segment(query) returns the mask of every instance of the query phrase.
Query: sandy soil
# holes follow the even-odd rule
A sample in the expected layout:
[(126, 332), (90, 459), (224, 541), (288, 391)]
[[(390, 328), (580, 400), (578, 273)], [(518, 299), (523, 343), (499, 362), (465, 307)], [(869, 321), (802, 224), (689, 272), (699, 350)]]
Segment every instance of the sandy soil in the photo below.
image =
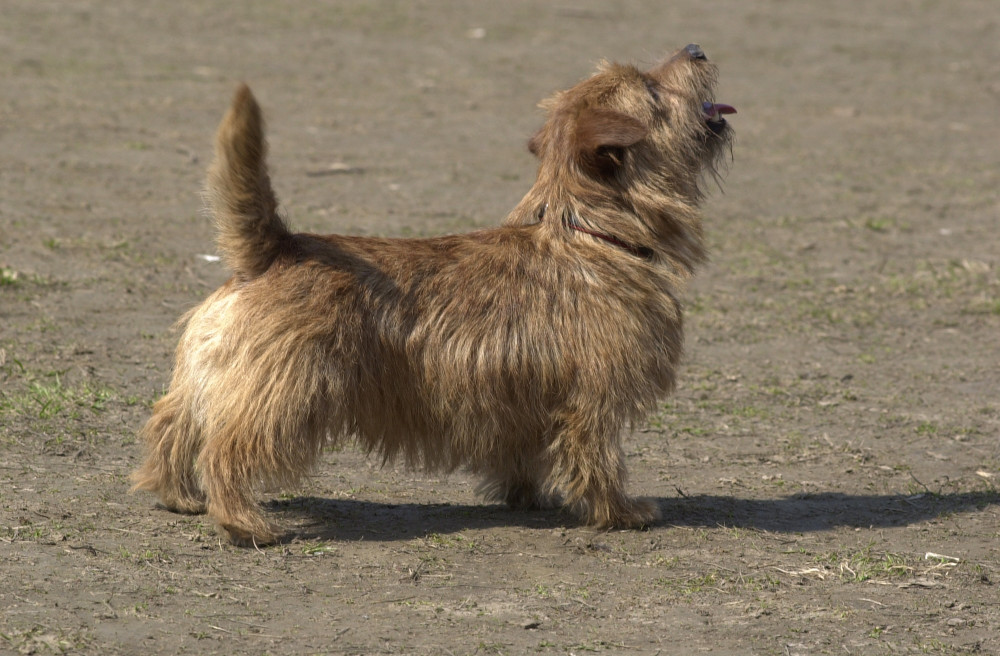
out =
[[(403, 653), (430, 654), (799, 654), (1000, 653), (1000, 127), (1000, 17), (993, 3), (977, 0), (840, 3), (719, 0), (715, 2), (291, 2), (98, 1), (6, 0), (0, 22), (0, 653), (200, 654)], [(238, 80), (250, 81), (269, 114), (276, 186), (297, 229), (405, 236), (439, 234), (495, 224), (528, 188), (535, 168), (523, 144), (540, 121), (537, 100), (588, 75), (599, 58), (648, 62), (687, 42), (699, 42), (722, 69), (719, 99), (737, 106), (735, 159), (705, 210), (713, 257), (689, 295), (688, 354), (679, 393), (626, 441), (634, 490), (659, 499), (666, 520), (645, 532), (593, 532), (557, 512), (518, 513), (479, 502), (464, 474), (443, 478), (378, 466), (351, 450), (328, 453), (309, 486), (262, 500), (297, 537), (259, 552), (224, 545), (204, 518), (173, 515), (128, 492), (127, 476), (142, 454), (134, 435), (168, 380), (176, 318), (227, 277), (217, 262), (198, 195), (214, 129)]]

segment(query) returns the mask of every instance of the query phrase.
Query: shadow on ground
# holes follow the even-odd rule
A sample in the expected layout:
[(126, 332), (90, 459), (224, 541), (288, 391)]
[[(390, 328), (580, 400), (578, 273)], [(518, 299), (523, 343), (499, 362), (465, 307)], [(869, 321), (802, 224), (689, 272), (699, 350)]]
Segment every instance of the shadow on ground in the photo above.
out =
[[(1000, 503), (1000, 491), (986, 491), (943, 494), (929, 493), (914, 495), (853, 495), (838, 493), (803, 494), (775, 499), (745, 499), (729, 496), (703, 495), (655, 499), (664, 515), (660, 526), (715, 527), (720, 526), (756, 529), (777, 532), (804, 532), (829, 530), (839, 527), (888, 527), (909, 525), (944, 515), (982, 509)], [(291, 537), (316, 540), (403, 540), (431, 534), (446, 534), (468, 529), (486, 529), (501, 526), (552, 528), (575, 524), (575, 520), (565, 511), (514, 511), (498, 505), (397, 504), (313, 497), (298, 497), (266, 503), (267, 510), (305, 522)]]

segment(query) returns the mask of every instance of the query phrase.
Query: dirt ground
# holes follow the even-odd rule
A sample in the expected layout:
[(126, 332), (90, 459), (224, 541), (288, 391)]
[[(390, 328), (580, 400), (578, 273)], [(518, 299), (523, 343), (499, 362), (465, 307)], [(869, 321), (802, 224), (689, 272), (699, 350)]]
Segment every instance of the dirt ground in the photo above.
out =
[[(762, 0), (582, 2), (268, 2), (4, 0), (0, 26), (0, 653), (197, 654), (409, 653), (420, 654), (1000, 654), (1000, 198), (1000, 12), (988, 0), (891, 0), (851, 3)], [(688, 353), (679, 392), (626, 440), (633, 491), (658, 498), (665, 520), (645, 532), (594, 532), (559, 512), (518, 513), (477, 500), (471, 479), (379, 467), (351, 449), (329, 453), (308, 486), (262, 499), (295, 538), (260, 551), (228, 547), (204, 518), (173, 515), (128, 490), (127, 476), (142, 456), (135, 435), (169, 380), (175, 319), (225, 279), (198, 196), (215, 128), (238, 80), (251, 82), (270, 119), (275, 184), (296, 229), (402, 236), (440, 234), (496, 224), (530, 186), (535, 167), (524, 142), (541, 121), (537, 100), (588, 75), (600, 58), (646, 62), (694, 41), (722, 68), (718, 101), (736, 105), (734, 161), (704, 211), (713, 256), (688, 297)]]

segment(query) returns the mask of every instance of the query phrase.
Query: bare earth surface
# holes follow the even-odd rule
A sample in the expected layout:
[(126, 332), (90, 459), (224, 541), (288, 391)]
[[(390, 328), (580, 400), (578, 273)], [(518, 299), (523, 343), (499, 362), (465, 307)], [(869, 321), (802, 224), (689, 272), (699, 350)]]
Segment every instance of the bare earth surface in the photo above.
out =
[[(1000, 640), (1000, 12), (987, 0), (796, 3), (762, 0), (586, 2), (278, 2), (98, 1), (4, 0), (0, 31), (0, 653), (197, 654), (407, 653), (424, 654), (998, 654)], [(738, 107), (733, 165), (704, 209), (713, 257), (688, 296), (688, 354), (678, 393), (626, 440), (633, 491), (658, 499), (666, 519), (646, 532), (593, 532), (559, 512), (520, 513), (480, 503), (463, 473), (444, 478), (371, 462), (353, 450), (329, 452), (307, 487), (261, 498), (294, 538), (262, 552), (227, 546), (203, 517), (177, 516), (128, 491), (127, 476), (142, 456), (135, 435), (169, 380), (176, 319), (227, 277), (212, 255), (212, 231), (198, 198), (215, 128), (238, 81), (250, 81), (270, 118), (275, 184), (296, 229), (400, 236), (440, 234), (496, 224), (530, 186), (535, 164), (523, 145), (541, 120), (537, 101), (589, 74), (601, 57), (647, 63), (688, 42), (699, 42), (722, 70), (718, 100)]]

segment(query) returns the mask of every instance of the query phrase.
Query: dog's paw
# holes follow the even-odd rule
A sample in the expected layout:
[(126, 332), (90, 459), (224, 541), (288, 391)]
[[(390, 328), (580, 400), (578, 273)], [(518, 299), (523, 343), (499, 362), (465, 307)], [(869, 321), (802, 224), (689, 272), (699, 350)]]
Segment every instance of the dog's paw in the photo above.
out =
[(504, 499), (506, 503), (511, 509), (524, 511), (541, 510), (547, 510), (557, 508), (562, 505), (558, 497), (542, 493), (534, 486), (526, 486), (522, 488), (509, 490)]
[(278, 543), (281, 538), (279, 533), (271, 529), (265, 530), (248, 531), (242, 528), (230, 525), (221, 525), (222, 529), (233, 545), (241, 547), (248, 547), (258, 548), (272, 545)]
[(188, 515), (195, 515), (204, 514), (208, 508), (206, 502), (203, 498), (187, 497), (174, 497), (169, 499), (161, 499), (160, 505), (171, 512)]
[(651, 499), (629, 499), (626, 505), (616, 517), (612, 517), (610, 525), (617, 528), (638, 529), (648, 528), (658, 522), (662, 516), (660, 509), (657, 503)]
[(661, 512), (657, 503), (651, 499), (638, 499), (628, 498), (612, 507), (592, 506), (588, 524), (596, 528), (609, 529), (644, 529), (656, 524), (661, 518)]
[(561, 499), (556, 495), (542, 491), (536, 483), (523, 480), (510, 480), (495, 478), (488, 478), (477, 486), (477, 492), (488, 501), (503, 503), (513, 510), (525, 511), (554, 509), (562, 506)]

